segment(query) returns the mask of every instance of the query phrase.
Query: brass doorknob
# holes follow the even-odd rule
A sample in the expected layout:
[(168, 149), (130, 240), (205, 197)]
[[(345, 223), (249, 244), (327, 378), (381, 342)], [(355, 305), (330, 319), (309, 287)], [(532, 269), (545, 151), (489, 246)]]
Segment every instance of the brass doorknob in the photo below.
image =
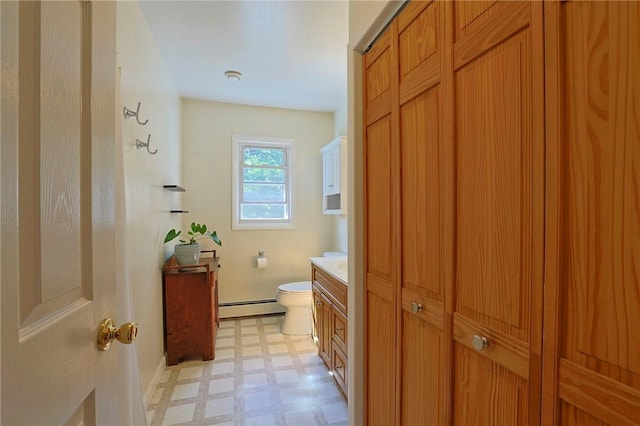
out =
[(138, 327), (136, 322), (127, 322), (116, 328), (113, 321), (109, 318), (105, 318), (98, 327), (97, 340), (98, 348), (103, 351), (108, 350), (113, 340), (116, 339), (122, 343), (129, 344), (133, 343), (136, 339)]

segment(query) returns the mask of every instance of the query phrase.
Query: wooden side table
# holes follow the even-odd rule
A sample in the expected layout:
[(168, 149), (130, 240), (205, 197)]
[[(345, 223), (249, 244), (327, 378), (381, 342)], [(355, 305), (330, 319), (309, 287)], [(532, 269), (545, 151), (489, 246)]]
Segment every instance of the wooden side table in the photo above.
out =
[(200, 263), (184, 271), (177, 263), (173, 255), (165, 264), (163, 268), (164, 303), (165, 342), (167, 357), (167, 365), (174, 365), (187, 356), (202, 356), (203, 360), (209, 360), (214, 359), (216, 334), (219, 323), (217, 274), (219, 266), (219, 257), (207, 258), (201, 258)]

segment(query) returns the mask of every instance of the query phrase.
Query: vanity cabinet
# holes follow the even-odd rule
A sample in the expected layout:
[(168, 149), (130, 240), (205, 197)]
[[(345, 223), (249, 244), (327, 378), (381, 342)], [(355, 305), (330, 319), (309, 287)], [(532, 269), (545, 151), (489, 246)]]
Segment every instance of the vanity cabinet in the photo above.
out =
[(345, 396), (347, 395), (347, 356), (348, 352), (347, 341), (347, 288), (345, 284), (316, 266), (312, 264), (313, 319), (314, 323), (313, 332), (314, 339), (318, 346), (318, 353), (332, 373), (334, 378)]
[(178, 265), (173, 255), (163, 267), (164, 305), (164, 324), (166, 355), (167, 365), (174, 365), (187, 356), (202, 356), (203, 360), (212, 360), (215, 356), (215, 344), (217, 329), (219, 325), (218, 296), (218, 278), (219, 258), (201, 258), (200, 263), (187, 271)]
[(346, 137), (339, 137), (321, 149), (323, 156), (323, 214), (346, 214), (347, 197), (346, 152), (347, 148), (346, 143)]

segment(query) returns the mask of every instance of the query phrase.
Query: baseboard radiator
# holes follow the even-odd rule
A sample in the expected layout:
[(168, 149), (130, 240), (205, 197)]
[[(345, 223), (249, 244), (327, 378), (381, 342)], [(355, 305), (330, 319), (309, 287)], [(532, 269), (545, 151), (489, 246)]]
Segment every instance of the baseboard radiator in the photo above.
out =
[(224, 302), (219, 304), (219, 308), (220, 318), (231, 318), (279, 313), (283, 313), (286, 309), (274, 299), (248, 300), (249, 301)]

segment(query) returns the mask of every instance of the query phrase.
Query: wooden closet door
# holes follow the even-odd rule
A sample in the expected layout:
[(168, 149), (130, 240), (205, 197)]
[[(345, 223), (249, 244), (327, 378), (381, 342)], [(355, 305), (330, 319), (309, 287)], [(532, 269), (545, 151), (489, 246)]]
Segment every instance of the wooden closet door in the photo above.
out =
[[(445, 405), (444, 387), (450, 376), (449, 362), (445, 364), (445, 349), (449, 344), (445, 341), (444, 322), (444, 294), (441, 276), (441, 219), (439, 150), (441, 141), (442, 93), (441, 87), (444, 22), (444, 4), (440, 2), (410, 2), (397, 17), (397, 39), (399, 62), (399, 98), (401, 210), (401, 261), (399, 337), (399, 405), (400, 425), (443, 425), (448, 415)], [(446, 338), (451, 339), (450, 332)]]
[(547, 120), (547, 195), (546, 279), (549, 289), (545, 294), (545, 346), (543, 424), (592, 426), (597, 425), (640, 425), (640, 78), (640, 4), (636, 2), (574, 2), (570, 1), (545, 5)]
[(455, 175), (454, 184), (453, 288), (454, 292), (453, 333), (453, 425), (534, 425), (539, 423), (540, 409), (543, 239), (544, 133), (542, 2), (471, 1), (454, 3), (453, 52), (453, 148)]
[(366, 214), (365, 219), (365, 408), (366, 424), (386, 426), (395, 424), (396, 311), (398, 273), (397, 260), (398, 251), (397, 224), (397, 166), (393, 165), (397, 157), (397, 144), (393, 143), (392, 132), (397, 131), (392, 123), (392, 97), (397, 98), (397, 86), (392, 85), (392, 81), (397, 81), (397, 72), (393, 64), (397, 62), (397, 54), (388, 30), (364, 57), (365, 134), (364, 149), (364, 171), (365, 177), (364, 200)]

